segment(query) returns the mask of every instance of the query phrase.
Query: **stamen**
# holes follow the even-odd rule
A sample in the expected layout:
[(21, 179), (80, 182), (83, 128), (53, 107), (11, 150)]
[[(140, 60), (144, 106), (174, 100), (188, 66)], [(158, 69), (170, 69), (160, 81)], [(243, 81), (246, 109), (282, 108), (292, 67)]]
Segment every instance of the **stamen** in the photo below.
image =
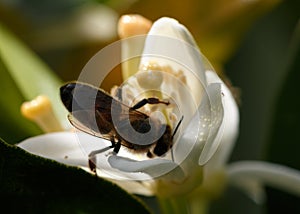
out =
[(124, 15), (119, 19), (118, 26), (118, 34), (122, 41), (122, 48), (121, 52), (122, 56), (122, 61), (124, 61), (122, 64), (122, 75), (124, 80), (125, 80), (137, 72), (139, 67), (140, 59), (138, 58), (133, 58), (130, 56), (137, 56), (141, 55), (144, 45), (144, 38), (130, 39), (125, 38), (141, 35), (147, 34), (150, 29), (152, 25), (151, 21), (139, 15)]
[[(162, 83), (163, 80), (167, 82), (169, 84), (175, 84), (169, 81), (175, 80), (174, 79), (174, 77), (179, 80), (184, 84), (187, 84), (186, 77), (183, 71), (181, 70), (175, 71), (172, 67), (167, 65), (163, 66), (160, 65), (154, 61), (147, 61), (149, 62), (144, 62), (141, 66), (139, 70), (140, 73), (137, 77), (138, 82), (140, 86), (141, 87), (147, 89), (154, 89), (159, 88)], [(172, 75), (172, 78), (169, 78), (168, 74)], [(167, 75), (163, 75), (163, 71), (165, 74)]]
[(52, 132), (63, 131), (63, 129), (55, 115), (52, 108), (49, 98), (43, 95), (40, 95), (31, 101), (27, 102), (24, 102), (21, 106), (21, 114), (26, 118), (34, 122), (45, 132)]
[(139, 76), (138, 74), (137, 79), (137, 80), (140, 86), (141, 87), (147, 89), (158, 89), (162, 83), (163, 80), (162, 67), (157, 64), (158, 63), (152, 62), (148, 62), (141, 65)]
[(119, 20), (118, 27), (118, 34), (121, 39), (124, 39), (129, 37), (138, 35), (147, 34), (150, 29), (152, 25), (152, 22), (144, 17), (140, 15), (133, 14), (131, 15), (126, 15), (122, 16)]

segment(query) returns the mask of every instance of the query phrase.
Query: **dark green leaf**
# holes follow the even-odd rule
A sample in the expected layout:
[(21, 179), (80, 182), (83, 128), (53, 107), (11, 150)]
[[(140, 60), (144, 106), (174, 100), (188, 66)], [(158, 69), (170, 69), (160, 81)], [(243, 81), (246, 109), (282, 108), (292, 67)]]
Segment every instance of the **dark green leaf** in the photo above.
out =
[(274, 123), (272, 128), (271, 135), (270, 144), (268, 154), (269, 159), (300, 169), (299, 155), (300, 147), (300, 137), (299, 133), (300, 129), (300, 101), (299, 97), (300, 65), (300, 25), (298, 25), (298, 31), (294, 41), (291, 46), (292, 49), (289, 55), (290, 57), (288, 69), (288, 75), (281, 91), (278, 98), (276, 106), (277, 106), (274, 117)]
[(9, 145), (0, 140), (0, 197), (1, 210), (6, 210), (12, 213), (107, 213), (150, 213), (147, 209), (133, 197), (115, 185), (107, 181), (98, 178), (78, 168), (65, 166), (56, 162), (32, 155), (15, 146)]
[[(277, 100), (276, 109), (274, 116), (274, 122), (272, 128), (267, 155), (268, 160), (286, 165), (294, 168), (300, 170), (299, 154), (300, 148), (300, 101), (299, 97), (300, 65), (300, 26), (299, 23), (292, 42), (290, 52), (287, 54), (288, 58), (288, 75)], [(268, 191), (268, 206), (270, 213), (277, 212), (299, 213), (300, 211), (299, 205), (300, 198), (286, 194), (270, 188)]]

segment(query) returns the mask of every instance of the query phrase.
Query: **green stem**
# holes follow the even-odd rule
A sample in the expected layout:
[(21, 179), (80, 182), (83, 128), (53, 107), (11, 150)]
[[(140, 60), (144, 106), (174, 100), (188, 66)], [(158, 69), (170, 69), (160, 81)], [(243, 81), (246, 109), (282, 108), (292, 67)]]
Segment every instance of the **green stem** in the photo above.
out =
[(185, 198), (187, 197), (174, 197), (170, 198), (158, 198), (162, 214), (204, 214), (208, 213), (208, 205), (207, 200), (201, 197)]
[(207, 208), (209, 208), (209, 204), (207, 200), (205, 198), (201, 197), (197, 197), (195, 198), (191, 198), (189, 203), (190, 209), (190, 213), (193, 214), (203, 214), (208, 213), (209, 209)]
[(161, 209), (161, 213), (166, 214), (185, 214), (189, 213), (188, 207), (185, 198), (159, 198), (159, 202)]

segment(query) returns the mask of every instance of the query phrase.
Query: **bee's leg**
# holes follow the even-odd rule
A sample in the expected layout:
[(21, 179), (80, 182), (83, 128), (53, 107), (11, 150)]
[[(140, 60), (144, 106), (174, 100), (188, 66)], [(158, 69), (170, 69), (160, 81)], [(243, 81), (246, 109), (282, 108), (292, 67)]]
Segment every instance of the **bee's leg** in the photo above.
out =
[(144, 98), (144, 99), (135, 104), (134, 106), (129, 109), (135, 110), (140, 108), (147, 104), (163, 104), (167, 105), (171, 104), (167, 101), (163, 101), (156, 98)]
[(110, 139), (110, 141), (112, 145), (111, 144), (110, 148), (115, 148), (116, 144), (115, 140), (115, 136), (111, 136)]
[(96, 155), (104, 152), (114, 147), (109, 146), (107, 147), (106, 147), (102, 149), (96, 150), (89, 153), (88, 158), (88, 163), (90, 170), (96, 174)]
[(119, 142), (115, 143), (115, 144), (113, 152), (117, 154), (119, 152), (121, 145), (121, 144), (122, 143)]
[(94, 175), (97, 175), (96, 166), (95, 161), (96, 163), (96, 156), (91, 156), (89, 155), (88, 163), (90, 170), (94, 173), (96, 174)]
[(153, 155), (150, 150), (148, 150), (147, 155), (148, 158), (153, 158)]
[(104, 152), (112, 148), (114, 148), (114, 153), (116, 149), (116, 147), (120, 147), (116, 150), (119, 150), (120, 148), (121, 147), (117, 145), (119, 144), (115, 142), (115, 138), (113, 135), (110, 140), (112, 145), (104, 148), (102, 149), (96, 150), (91, 152), (88, 156), (89, 158), (88, 163), (90, 170), (96, 174), (96, 155)]

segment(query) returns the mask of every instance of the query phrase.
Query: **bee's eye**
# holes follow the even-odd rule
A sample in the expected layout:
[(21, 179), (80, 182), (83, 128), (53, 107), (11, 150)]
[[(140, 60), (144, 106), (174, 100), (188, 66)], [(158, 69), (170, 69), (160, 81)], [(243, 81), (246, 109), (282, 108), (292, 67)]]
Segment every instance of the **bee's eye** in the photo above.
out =
[(141, 133), (146, 133), (150, 131), (151, 129), (151, 127), (148, 120), (134, 120), (132, 121), (131, 122), (132, 127), (138, 132)]
[(158, 156), (162, 156), (163, 155), (169, 150), (169, 146), (165, 143), (164, 142), (160, 143), (158, 142), (153, 151), (154, 154)]

